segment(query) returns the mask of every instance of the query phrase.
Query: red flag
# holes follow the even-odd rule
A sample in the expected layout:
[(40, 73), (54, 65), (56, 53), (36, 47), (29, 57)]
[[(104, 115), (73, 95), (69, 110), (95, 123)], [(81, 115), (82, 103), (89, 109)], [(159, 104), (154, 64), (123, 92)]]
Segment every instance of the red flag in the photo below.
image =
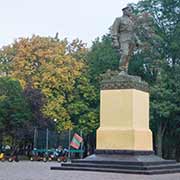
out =
[(76, 149), (79, 149), (80, 145), (80, 144), (83, 140), (83, 138), (76, 133), (75, 133), (71, 142), (70, 145), (71, 146)]

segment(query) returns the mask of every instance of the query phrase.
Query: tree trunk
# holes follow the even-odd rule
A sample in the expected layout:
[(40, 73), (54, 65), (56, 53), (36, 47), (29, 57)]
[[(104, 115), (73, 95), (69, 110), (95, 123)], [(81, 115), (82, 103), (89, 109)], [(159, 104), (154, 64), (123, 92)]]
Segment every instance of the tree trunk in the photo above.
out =
[(158, 156), (162, 157), (162, 137), (163, 139), (162, 134), (162, 127), (160, 126), (162, 126), (161, 124), (158, 128), (157, 135), (156, 145), (158, 146), (156, 146), (157, 150), (156, 151)]
[(163, 138), (167, 125), (168, 121), (166, 122), (165, 122), (164, 126), (162, 122), (161, 121), (158, 127), (156, 139), (156, 149), (157, 147), (156, 151), (158, 156), (162, 157), (162, 148)]

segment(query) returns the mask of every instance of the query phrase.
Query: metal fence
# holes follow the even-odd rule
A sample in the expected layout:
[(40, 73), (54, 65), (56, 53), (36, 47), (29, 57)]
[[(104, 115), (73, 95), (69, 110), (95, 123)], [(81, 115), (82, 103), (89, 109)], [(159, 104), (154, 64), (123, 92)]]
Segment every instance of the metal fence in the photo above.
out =
[(64, 148), (68, 149), (70, 153), (69, 154), (69, 159), (73, 152), (79, 153), (80, 157), (82, 158), (83, 154), (83, 144), (82, 142), (78, 151), (73, 149), (70, 145), (72, 139), (74, 134), (75, 133), (79, 134), (82, 138), (83, 136), (83, 135), (82, 131), (78, 132), (78, 131), (71, 130), (63, 131), (59, 133), (52, 131), (48, 129), (44, 129), (34, 128), (33, 143), (33, 150), (34, 148), (39, 149), (47, 149), (45, 150), (51, 149), (55, 149), (59, 147), (60, 145), (64, 150)]

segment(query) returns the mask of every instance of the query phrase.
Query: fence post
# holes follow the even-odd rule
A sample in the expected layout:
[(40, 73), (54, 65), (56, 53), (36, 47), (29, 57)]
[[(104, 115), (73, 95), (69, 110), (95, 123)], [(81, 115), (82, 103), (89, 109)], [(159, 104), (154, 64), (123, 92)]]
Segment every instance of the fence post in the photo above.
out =
[(49, 131), (47, 127), (46, 132), (46, 151), (48, 151), (48, 148), (49, 144), (48, 146), (49, 136)]
[[(80, 151), (81, 149), (80, 158), (83, 159), (83, 140), (80, 145)], [(80, 131), (80, 135), (83, 139), (83, 134), (81, 129)]]
[(69, 141), (68, 154), (68, 160), (70, 160), (71, 156), (70, 148), (71, 136), (71, 130), (69, 128)]
[(37, 148), (37, 127), (35, 127), (34, 130), (34, 135), (33, 142), (34, 140), (33, 145), (33, 149), (36, 148)]

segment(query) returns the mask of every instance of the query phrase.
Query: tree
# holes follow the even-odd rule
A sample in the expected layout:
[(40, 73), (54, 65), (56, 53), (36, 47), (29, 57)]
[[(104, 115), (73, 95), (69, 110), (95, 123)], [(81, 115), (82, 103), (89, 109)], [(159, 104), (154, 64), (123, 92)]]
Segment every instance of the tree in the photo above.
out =
[[(149, 48), (144, 51), (136, 52), (132, 60), (130, 67), (130, 72), (133, 74), (139, 74), (144, 79), (149, 82), (150, 86), (151, 104), (150, 108), (151, 116), (151, 127), (154, 133), (156, 140), (156, 148), (158, 155), (162, 156), (163, 152), (166, 152), (162, 148), (164, 143), (164, 139), (171, 141), (178, 127), (179, 118), (179, 92), (178, 88), (180, 82), (178, 81), (179, 73), (179, 58), (178, 54), (179, 50), (179, 42), (176, 38), (180, 35), (179, 14), (179, 10), (180, 2), (173, 0), (145, 0), (140, 2), (134, 6), (138, 14), (145, 11), (152, 15), (154, 23), (152, 24), (154, 31), (154, 35), (151, 39), (147, 39), (143, 36), (140, 38), (145, 40), (150, 44)], [(173, 149), (174, 145), (172, 145), (168, 153), (170, 153)], [(168, 133), (171, 131), (173, 133)], [(179, 141), (177, 139), (176, 143)]]
[(98, 126), (99, 122), (98, 119), (99, 114), (97, 112), (96, 106), (97, 106), (96, 102), (97, 96), (95, 89), (93, 85), (90, 85), (89, 80), (87, 77), (87, 73), (83, 73), (81, 77), (77, 80), (75, 87), (72, 94), (71, 101), (67, 107), (69, 112), (71, 116), (72, 121), (76, 126), (77, 124), (77, 128), (83, 131), (83, 133), (87, 135), (88, 134), (95, 131)]
[(10, 136), (15, 138), (17, 132), (19, 128), (23, 128), (27, 126), (25, 125), (31, 120), (32, 116), (32, 114), (30, 110), (27, 102), (23, 95), (23, 90), (18, 80), (13, 79), (8, 77), (0, 77), (0, 127), (1, 137), (4, 132), (4, 135), (10, 135)]
[(89, 68), (89, 74), (91, 82), (98, 88), (98, 92), (99, 90), (100, 75), (104, 73), (109, 69), (113, 70), (117, 70), (118, 68), (119, 59), (118, 54), (112, 46), (112, 42), (111, 38), (109, 34), (102, 36), (102, 39), (98, 38), (94, 41), (92, 46), (90, 50), (87, 55), (87, 61)]
[[(55, 119), (57, 120), (57, 130), (60, 131), (64, 129), (68, 129), (73, 127), (77, 123), (73, 123), (73, 118), (67, 108), (74, 98), (71, 94), (75, 93), (74, 92), (74, 88), (78, 86), (77, 84), (78, 80), (86, 67), (85, 57), (87, 50), (85, 46), (82, 42), (78, 40), (74, 40), (72, 43), (68, 43), (66, 39), (64, 40), (60, 40), (56, 38), (34, 36), (31, 38), (22, 38), (17, 41), (11, 45), (3, 48), (0, 53), (2, 58), (0, 63), (2, 67), (8, 67), (8, 73), (5, 73), (9, 76), (19, 79), (23, 87), (25, 87), (29, 84), (31, 84), (31, 88), (36, 89), (36, 93), (35, 97), (37, 94), (38, 89), (43, 96), (44, 94), (44, 103), (39, 112), (42, 112), (44, 117), (52, 120)], [(33, 93), (29, 91), (29, 98)], [(31, 100), (29, 99), (30, 104), (33, 105)]]
[(23, 91), (23, 94), (26, 100), (29, 105), (30, 110), (32, 113), (33, 114), (31, 122), (29, 122), (29, 126), (28, 127), (29, 131), (30, 129), (32, 130), (35, 128), (33, 127), (45, 128), (49, 128), (51, 127), (53, 122), (49, 119), (44, 117), (43, 112), (42, 114), (42, 109), (45, 103), (45, 97), (42, 93), (40, 89), (32, 88), (31, 84), (27, 84)]

